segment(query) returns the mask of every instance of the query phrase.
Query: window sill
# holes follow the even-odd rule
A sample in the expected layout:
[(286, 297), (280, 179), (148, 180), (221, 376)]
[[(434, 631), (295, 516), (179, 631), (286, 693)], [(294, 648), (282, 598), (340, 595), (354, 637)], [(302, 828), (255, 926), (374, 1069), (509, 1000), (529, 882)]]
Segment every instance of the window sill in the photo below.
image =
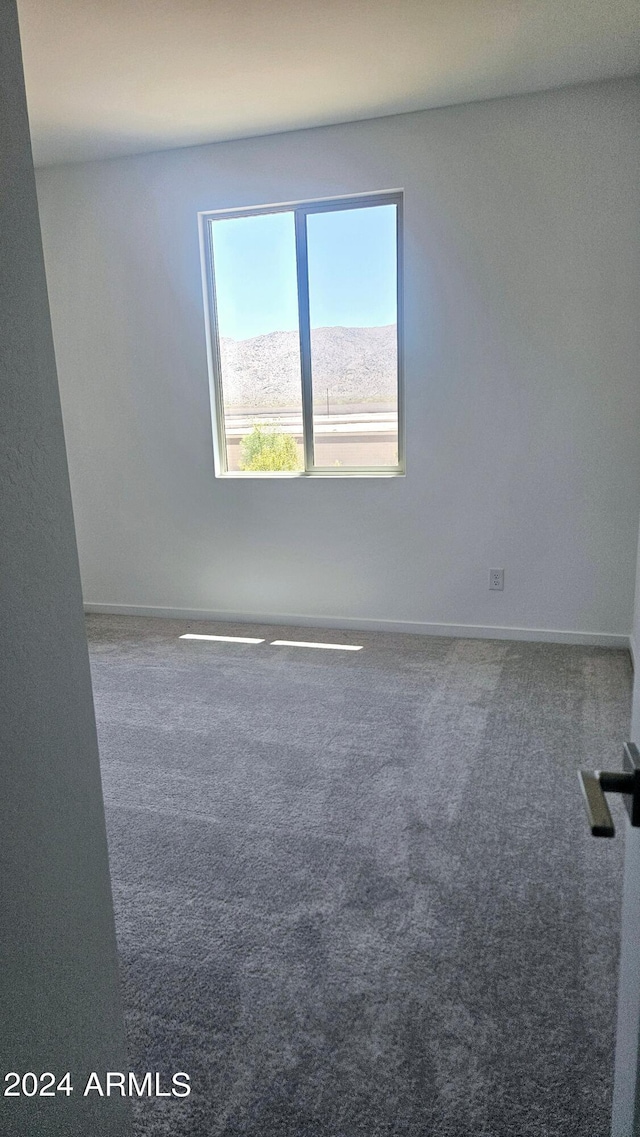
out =
[(263, 480), (268, 479), (285, 480), (311, 478), (326, 478), (330, 479), (343, 478), (351, 479), (356, 478), (379, 478), (383, 479), (405, 477), (406, 473), (403, 469), (339, 470), (328, 470), (320, 469), (307, 471), (285, 471), (281, 472), (271, 471), (260, 472), (256, 471), (228, 471), (215, 474), (216, 479), (222, 480), (231, 479), (239, 480), (254, 479)]

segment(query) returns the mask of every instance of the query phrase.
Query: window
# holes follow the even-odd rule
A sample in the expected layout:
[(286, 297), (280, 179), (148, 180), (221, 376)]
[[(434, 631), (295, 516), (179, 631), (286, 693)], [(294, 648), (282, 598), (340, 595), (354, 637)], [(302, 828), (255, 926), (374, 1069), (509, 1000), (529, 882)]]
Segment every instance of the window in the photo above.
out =
[(362, 197), (200, 215), (206, 295), (216, 474), (244, 475), (380, 475), (403, 473), (399, 316), (401, 194), (387, 193)]

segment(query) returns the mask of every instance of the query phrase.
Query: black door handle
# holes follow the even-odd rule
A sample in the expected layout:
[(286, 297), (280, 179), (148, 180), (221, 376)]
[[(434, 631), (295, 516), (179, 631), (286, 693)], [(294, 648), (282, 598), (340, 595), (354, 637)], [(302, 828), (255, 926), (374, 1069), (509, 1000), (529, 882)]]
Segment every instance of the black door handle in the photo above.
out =
[(609, 791), (623, 794), (632, 826), (640, 827), (640, 753), (635, 743), (625, 743), (623, 755), (623, 772), (579, 771), (579, 777), (592, 835), (598, 837), (614, 837), (615, 829), (604, 794)]

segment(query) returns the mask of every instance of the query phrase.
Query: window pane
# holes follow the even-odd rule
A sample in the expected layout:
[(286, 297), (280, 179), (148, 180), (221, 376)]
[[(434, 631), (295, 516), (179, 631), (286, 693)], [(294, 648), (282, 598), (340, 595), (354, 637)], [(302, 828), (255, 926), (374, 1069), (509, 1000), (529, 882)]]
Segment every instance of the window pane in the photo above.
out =
[(220, 354), (228, 471), (284, 471), (304, 468), (294, 214), (289, 212), (211, 221), (216, 306)]
[(307, 231), (315, 466), (398, 466), (397, 261), (396, 208), (393, 204), (308, 214)]

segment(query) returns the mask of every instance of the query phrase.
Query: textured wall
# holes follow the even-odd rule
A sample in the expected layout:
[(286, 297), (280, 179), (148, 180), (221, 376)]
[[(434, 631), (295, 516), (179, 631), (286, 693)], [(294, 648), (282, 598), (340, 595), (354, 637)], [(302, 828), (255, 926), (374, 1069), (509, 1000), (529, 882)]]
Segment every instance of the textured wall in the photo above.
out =
[(0, 0), (0, 453), (0, 612), (0, 752), (2, 756), (2, 791), (0, 795), (0, 1033), (3, 1071), (71, 1073), (76, 1092), (70, 1097), (0, 1099), (0, 1129), (4, 1137), (99, 1134), (103, 1137), (129, 1132), (128, 1109), (116, 1100), (94, 1102), (81, 1096), (82, 1076), (89, 1070), (126, 1069), (121, 1030), (113, 919), (95, 726), (73, 522), (37, 211), (14, 0)]
[[(638, 383), (640, 275), (640, 87), (628, 80), (129, 159), (40, 171), (38, 189), (85, 600), (92, 603), (291, 617), (407, 622), (418, 629), (429, 624), (559, 630), (627, 636), (630, 631), (640, 499), (640, 387)], [(405, 191), (405, 262), (407, 477), (400, 479), (214, 480), (197, 227), (197, 211), (397, 188)], [(505, 567), (505, 592), (488, 591), (488, 568)]]

